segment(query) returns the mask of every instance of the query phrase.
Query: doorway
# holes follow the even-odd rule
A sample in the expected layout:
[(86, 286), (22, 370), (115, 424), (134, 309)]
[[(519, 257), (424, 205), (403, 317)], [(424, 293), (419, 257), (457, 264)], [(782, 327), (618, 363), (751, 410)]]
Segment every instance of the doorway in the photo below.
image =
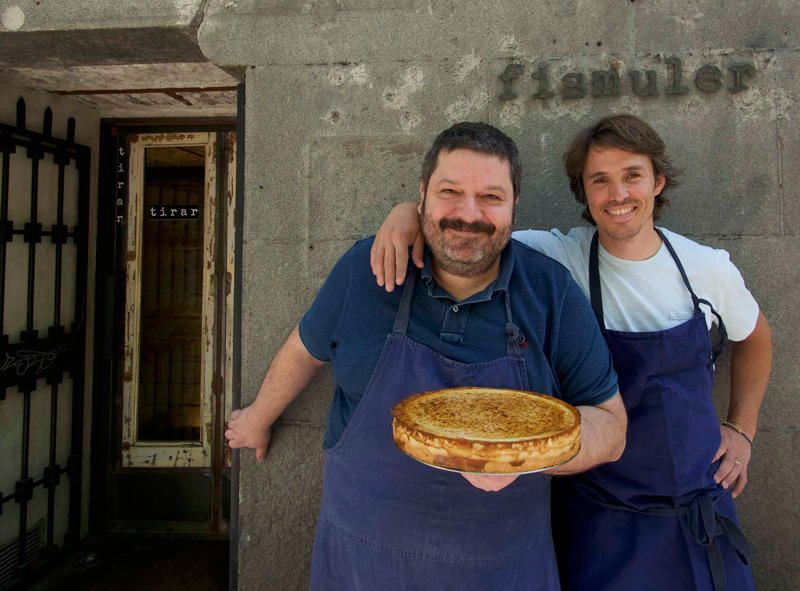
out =
[(106, 252), (98, 256), (98, 292), (101, 267), (108, 272), (100, 301), (106, 302), (104, 336), (107, 346), (98, 370), (109, 394), (94, 414), (93, 451), (100, 451), (104, 469), (93, 473), (92, 527), (106, 532), (135, 535), (227, 539), (230, 531), (231, 456), (222, 433), (233, 402), (234, 360), (234, 334), (237, 137), (235, 121), (145, 122), (104, 122), (103, 141), (105, 179), (100, 180), (114, 200), (106, 199)]

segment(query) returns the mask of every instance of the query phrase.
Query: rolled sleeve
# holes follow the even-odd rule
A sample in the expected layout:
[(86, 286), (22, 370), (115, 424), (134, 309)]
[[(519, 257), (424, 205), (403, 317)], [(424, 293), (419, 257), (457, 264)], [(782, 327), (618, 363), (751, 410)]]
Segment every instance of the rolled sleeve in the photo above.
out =
[(613, 365), (613, 360), (588, 301), (575, 282), (570, 277), (565, 292), (564, 304), (561, 310), (555, 354), (555, 368), (564, 400), (574, 405), (582, 405), (595, 406), (609, 399), (619, 391), (618, 380)]

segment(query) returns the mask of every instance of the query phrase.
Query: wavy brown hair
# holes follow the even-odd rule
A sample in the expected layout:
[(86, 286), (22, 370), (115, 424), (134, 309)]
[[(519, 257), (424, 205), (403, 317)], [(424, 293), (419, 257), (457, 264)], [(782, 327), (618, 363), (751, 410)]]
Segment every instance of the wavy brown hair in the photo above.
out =
[(660, 194), (655, 196), (653, 215), (654, 222), (661, 217), (662, 208), (670, 203), (664, 196), (665, 192), (679, 184), (677, 177), (683, 172), (674, 166), (665, 153), (665, 144), (655, 130), (647, 123), (638, 117), (628, 114), (618, 114), (604, 117), (594, 125), (583, 129), (577, 135), (564, 156), (565, 171), (569, 178), (570, 187), (577, 201), (586, 207), (582, 214), (583, 218), (596, 226), (589, 210), (582, 175), (590, 151), (593, 146), (619, 149), (636, 154), (648, 156), (652, 164), (656, 179), (660, 176), (664, 176), (665, 184)]

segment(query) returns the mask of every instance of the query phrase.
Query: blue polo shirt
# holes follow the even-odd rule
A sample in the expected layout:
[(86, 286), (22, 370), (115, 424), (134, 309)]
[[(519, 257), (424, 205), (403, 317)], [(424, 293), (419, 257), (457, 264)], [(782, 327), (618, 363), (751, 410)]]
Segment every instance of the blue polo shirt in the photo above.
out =
[[(556, 397), (575, 405), (598, 405), (613, 396), (619, 388), (611, 357), (587, 300), (564, 266), (512, 239), (502, 253), (498, 279), (483, 290), (458, 303), (437, 283), (431, 274), (430, 254), (426, 247), (425, 264), (415, 285), (407, 336), (455, 361), (472, 364), (496, 360), (507, 355), (505, 292), (510, 293), (513, 321), (525, 336), (529, 346), (522, 349), (531, 390)], [(337, 262), (299, 326), (299, 336), (310, 354), (320, 361), (331, 362), (336, 388), (329, 415), (323, 447), (328, 450), (338, 441), (361, 399), (394, 323), (405, 284), (390, 294), (377, 284), (369, 266), (373, 237), (358, 242)]]

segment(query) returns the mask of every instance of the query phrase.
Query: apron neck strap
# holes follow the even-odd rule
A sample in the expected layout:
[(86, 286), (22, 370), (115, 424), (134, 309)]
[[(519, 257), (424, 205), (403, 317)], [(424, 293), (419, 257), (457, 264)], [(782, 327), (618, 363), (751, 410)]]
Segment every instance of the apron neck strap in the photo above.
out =
[(411, 272), (407, 278), (398, 312), (395, 321), (393, 329), (393, 334), (398, 334), (405, 335), (407, 331), (410, 315), (412, 297), (418, 274), (418, 268), (412, 264)]
[[(590, 298), (592, 307), (599, 324), (603, 328), (605, 329), (602, 306), (602, 297), (599, 272), (599, 232), (595, 232), (590, 247), (589, 273), (590, 285)], [(690, 294), (692, 299), (695, 312), (700, 310), (699, 306), (700, 300), (695, 294), (688, 279), (687, 275), (680, 260), (669, 241), (659, 229), (655, 227), (655, 230), (661, 238), (673, 259), (681, 275), (683, 282)]]
[(727, 330), (721, 317), (708, 300), (699, 297), (694, 293), (682, 264), (669, 241), (663, 233), (657, 227), (656, 230), (661, 237), (674, 260), (682, 276), (684, 283), (691, 295), (694, 306), (695, 313), (701, 312), (700, 303), (708, 306), (710, 310), (716, 317), (718, 321), (718, 339), (717, 343), (712, 345), (712, 355), (711, 364), (714, 365), (717, 359), (724, 349), (727, 342)]
[[(701, 312), (700, 304), (707, 305), (718, 320), (718, 342), (712, 346), (712, 365), (722, 352), (727, 342), (727, 332), (721, 317), (709, 301), (698, 297), (694, 292), (684, 268), (672, 245), (660, 229), (655, 228), (673, 259), (681, 275), (683, 281), (692, 298), (695, 313)], [(603, 312), (598, 260), (599, 256), (599, 232), (595, 232), (591, 242), (589, 263), (590, 299), (593, 311), (601, 328), (605, 329)]]
[(504, 293), (505, 304), (507, 320), (506, 327), (506, 332), (508, 336), (507, 341), (507, 355), (521, 357), (521, 346), (527, 346), (525, 337), (517, 325), (513, 323), (512, 319), (511, 300), (508, 288)]
[(589, 265), (590, 295), (591, 306), (601, 329), (605, 329), (603, 313), (601, 288), (600, 283), (598, 260), (599, 240), (599, 232), (596, 231), (592, 239), (590, 250)]
[[(406, 335), (410, 318), (411, 306), (414, 288), (418, 277), (418, 270), (416, 266), (412, 266), (412, 270), (407, 278), (400, 304), (396, 317), (393, 329), (393, 334)], [(525, 345), (526, 340), (525, 337), (518, 327), (512, 321), (511, 299), (508, 289), (504, 293), (505, 306), (507, 323), (506, 322), (507, 344), (507, 355), (521, 357), (521, 347)]]
[(694, 292), (692, 288), (687, 275), (681, 262), (674, 249), (669, 241), (660, 229), (654, 228), (663, 241), (674, 261), (682, 277), (684, 283), (691, 296), (694, 306), (696, 312), (700, 310), (699, 305), (700, 301)]

